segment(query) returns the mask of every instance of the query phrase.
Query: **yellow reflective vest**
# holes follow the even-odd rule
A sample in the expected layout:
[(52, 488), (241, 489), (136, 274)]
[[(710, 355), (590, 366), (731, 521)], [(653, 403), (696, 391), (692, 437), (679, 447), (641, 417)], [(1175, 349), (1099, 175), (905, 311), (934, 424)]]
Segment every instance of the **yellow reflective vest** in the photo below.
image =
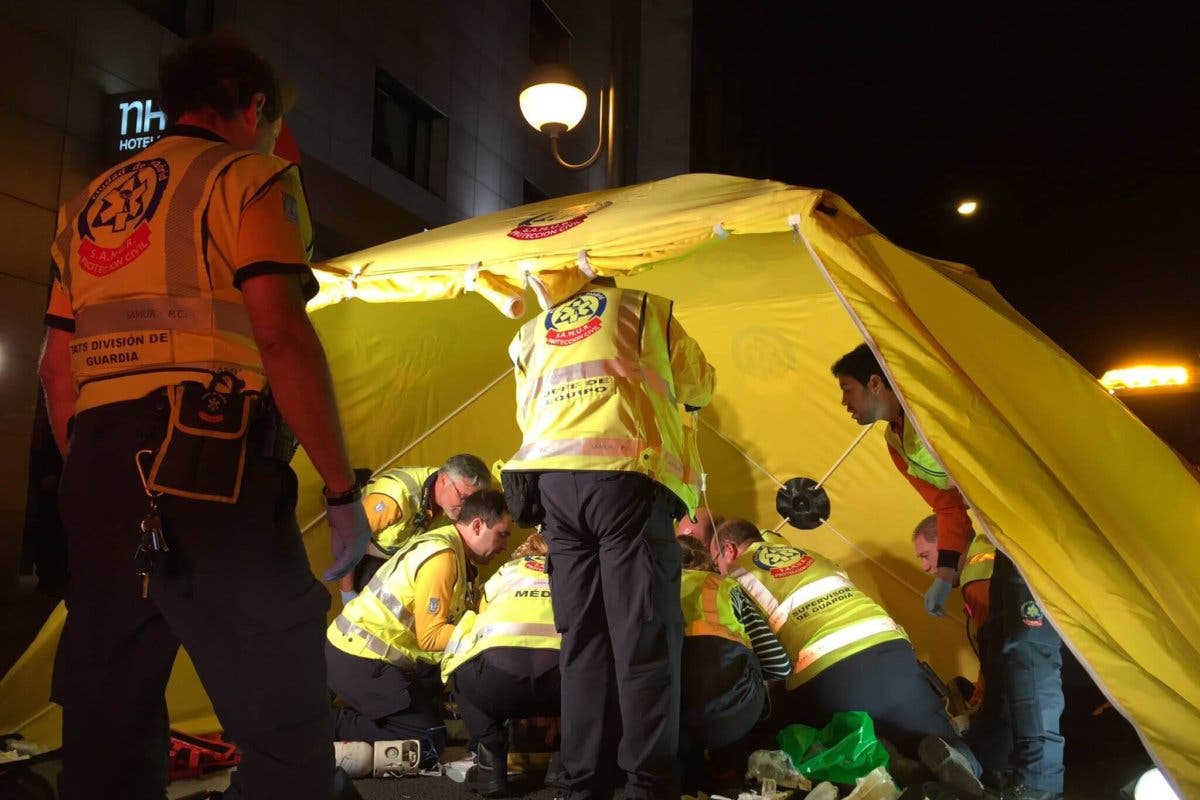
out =
[[(248, 275), (291, 270), (306, 273), (312, 238), (310, 218), (296, 166), (280, 158), (248, 151), (199, 135), (166, 135), (140, 153), (103, 174), (59, 210), (57, 233), (50, 251), (57, 270), (46, 323), (72, 331), (71, 368), (78, 391), (76, 412), (103, 404), (142, 397), (155, 389), (188, 381), (210, 383), (217, 372), (231, 372), (253, 392), (265, 388), (265, 374), (238, 285)], [(255, 221), (270, 220), (271, 213), (297, 228), (290, 247), (274, 228), (254, 229)], [(247, 211), (262, 197), (271, 208)], [(287, 267), (271, 266), (283, 258)]]
[(672, 302), (644, 292), (589, 285), (585, 290), (523, 325), (508, 351), (515, 365), (517, 420), (523, 434), (522, 446), (503, 469), (517, 471), (570, 470), (632, 471), (646, 475), (673, 491), (693, 512), (698, 504), (698, 476), (688, 461), (679, 404), (703, 408), (711, 399), (715, 375), (698, 346), (672, 317)]
[(351, 655), (367, 658), (378, 658), (398, 666), (410, 665), (415, 662), (440, 663), (444, 653), (420, 650), (414, 626), (415, 581), (418, 570), (429, 558), (448, 549), (454, 552), (457, 564), (457, 573), (450, 604), (449, 620), (458, 622), (468, 608), (468, 570), (462, 540), (455, 526), (449, 525), (413, 536), (381, 567), (363, 590), (347, 604), (327, 630), (327, 638), (337, 648)]
[(735, 615), (730, 595), (737, 584), (734, 580), (703, 571), (684, 569), (681, 574), (681, 603), (685, 626), (685, 637), (712, 636), (722, 638), (752, 650), (751, 642), (743, 624)]
[(985, 536), (976, 533), (967, 552), (966, 561), (959, 579), (960, 586), (964, 586), (972, 582), (991, 579), (997, 550)]
[(379, 551), (388, 556), (394, 554), (399, 547), (415, 533), (449, 524), (451, 520), (442, 513), (432, 517), (423, 511), (424, 507), (425, 482), (439, 470), (435, 467), (403, 467), (388, 470), (374, 478), (365, 489), (364, 497), (373, 494), (383, 494), (395, 501), (401, 513), (399, 521), (373, 534), (372, 542)]
[(905, 418), (901, 437), (889, 425), (885, 430), (885, 438), (888, 444), (906, 460), (908, 474), (921, 479), (939, 489), (947, 489), (950, 485), (948, 474), (942, 466), (926, 448), (917, 434), (913, 425)]
[(871, 598), (856, 588), (832, 561), (820, 555), (793, 547), (753, 543), (738, 558), (729, 574), (739, 583), (759, 608), (793, 661), (793, 673), (786, 682), (789, 690), (806, 682), (837, 662), (882, 642), (908, 638), (902, 628)]
[(446, 649), (441, 668), (442, 680), (447, 682), (455, 669), (486, 650), (502, 647), (560, 650), (561, 638), (555, 627), (545, 556), (533, 556), (513, 559), (503, 565), (485, 584), (483, 593), (486, 603), (478, 614), (468, 610), (456, 626)]

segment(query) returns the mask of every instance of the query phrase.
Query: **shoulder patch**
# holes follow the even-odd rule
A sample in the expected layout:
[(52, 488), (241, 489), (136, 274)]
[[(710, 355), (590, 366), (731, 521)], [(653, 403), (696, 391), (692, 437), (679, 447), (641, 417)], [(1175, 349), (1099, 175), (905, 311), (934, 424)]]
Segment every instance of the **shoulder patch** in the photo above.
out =
[(440, 598), (430, 598), (427, 607), (428, 613), (432, 614), (436, 614), (440, 609)]

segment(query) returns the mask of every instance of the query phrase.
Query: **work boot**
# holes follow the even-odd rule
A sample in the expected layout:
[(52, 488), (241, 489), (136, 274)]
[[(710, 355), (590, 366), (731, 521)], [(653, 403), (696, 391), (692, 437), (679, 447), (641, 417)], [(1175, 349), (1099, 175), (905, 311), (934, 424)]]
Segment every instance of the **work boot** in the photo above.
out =
[(1003, 790), (999, 796), (1000, 800), (1063, 800), (1064, 796), (1063, 793), (1049, 790), (1043, 790), (1035, 789), (1023, 784), (1017, 784)]
[(511, 796), (508, 775), (507, 752), (493, 752), (481, 744), (477, 746), (476, 763), (468, 772), (466, 782), (470, 789), (485, 798), (498, 798)]
[(879, 739), (889, 757), (887, 769), (892, 778), (902, 787), (918, 787), (934, 778), (928, 768), (920, 762), (901, 754), (891, 742), (885, 739)]
[(920, 760), (934, 775), (937, 780), (950, 786), (970, 797), (982, 797), (984, 793), (984, 786), (976, 776), (969, 760), (961, 753), (942, 738), (934, 736), (927, 736), (919, 743), (918, 752)]

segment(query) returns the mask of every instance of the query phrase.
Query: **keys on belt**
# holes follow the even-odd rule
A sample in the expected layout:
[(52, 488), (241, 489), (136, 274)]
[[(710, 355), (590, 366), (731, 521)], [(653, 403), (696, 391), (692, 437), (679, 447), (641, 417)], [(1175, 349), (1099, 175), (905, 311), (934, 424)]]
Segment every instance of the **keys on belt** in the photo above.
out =
[(142, 466), (141, 457), (149, 454), (152, 458), (154, 454), (152, 450), (140, 450), (135, 456), (135, 462), (149, 501), (148, 509), (140, 524), (141, 537), (134, 557), (141, 583), (141, 598), (148, 598), (149, 581), (152, 574), (164, 564), (165, 554), (170, 551), (163, 530), (162, 522), (157, 503), (158, 493), (149, 489), (145, 471)]

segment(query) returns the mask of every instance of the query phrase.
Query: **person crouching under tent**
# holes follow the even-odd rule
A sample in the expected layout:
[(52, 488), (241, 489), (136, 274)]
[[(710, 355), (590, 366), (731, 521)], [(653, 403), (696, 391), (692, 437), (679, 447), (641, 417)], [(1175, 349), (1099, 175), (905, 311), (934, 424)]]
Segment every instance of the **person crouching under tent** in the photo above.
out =
[[(989, 664), (985, 650), (985, 639), (992, 629), (988, 624), (990, 617), (989, 593), (996, 549), (984, 536), (974, 536), (961, 560), (958, 582), (968, 623), (967, 637), (980, 660), (980, 674), (974, 685), (960, 687), (962, 696), (970, 708), (978, 710), (983, 700)], [(930, 515), (919, 522), (911, 535), (914, 552), (925, 574), (935, 574), (937, 566), (937, 540), (936, 515)], [(993, 672), (993, 685), (998, 687), (999, 675)]]
[(372, 535), (367, 551), (351, 575), (344, 576), (341, 581), (342, 600), (345, 604), (368, 583), (378, 569), (411, 537), (421, 532), (448, 525), (458, 518), (465, 499), (479, 490), (491, 487), (492, 477), (486, 464), (474, 454), (459, 454), (449, 457), (441, 467), (397, 467), (386, 470), (371, 480), (363, 492), (362, 503)]
[(678, 537), (682, 555), (681, 603), (686, 631), (681, 660), (681, 725), (679, 755), (684, 791), (693, 792), (704, 782), (704, 751), (706, 747), (721, 764), (729, 761), (716, 753), (741, 741), (761, 719), (767, 696), (766, 682), (786, 679), (792, 672), (790, 657), (753, 602), (733, 579), (717, 575), (703, 543), (691, 536)]
[[(982, 795), (980, 765), (964, 740), (955, 733), (938, 694), (920, 667), (905, 631), (876, 603), (854, 585), (835, 563), (819, 554), (787, 545), (768, 545), (757, 527), (748, 521), (735, 519), (726, 521), (716, 532), (716, 565), (720, 572), (736, 580), (760, 609), (789, 655), (793, 670), (784, 690), (773, 696), (773, 728), (779, 729), (796, 722), (820, 729), (839, 711), (864, 711), (871, 717), (877, 734), (905, 754), (917, 753), (938, 780), (975, 796)], [(916, 777), (896, 774), (897, 780), (911, 784)]]
[(506, 725), (510, 720), (559, 715), (561, 686), (559, 663), (561, 636), (555, 628), (546, 559), (547, 546), (539, 533), (533, 533), (483, 586), (478, 612), (467, 611), (456, 627), (446, 647), (441, 666), (441, 678), (449, 685), (453, 677), (453, 694), (476, 751), (476, 765), (467, 781), (483, 797), (502, 797), (510, 794), (507, 764), (509, 744)]
[(421, 765), (434, 765), (445, 746), (446, 736), (441, 702), (440, 661), (457, 623), (475, 601), (476, 565), (485, 565), (505, 548), (512, 521), (501, 492), (487, 489), (465, 498), (457, 522), (413, 536), (382, 566), (360, 594), (349, 602), (327, 630), (326, 655), (329, 686), (345, 704), (334, 712), (334, 740), (370, 742), (415, 739), (422, 743)]
[[(1002, 800), (1062, 800), (1065, 744), (1060, 725), (1065, 702), (1062, 685), (1062, 640), (1011, 560), (1004, 553), (995, 553), (989, 600), (990, 613), (1000, 622), (993, 635), (999, 636), (1006, 709), (1012, 726), (1013, 745), (1009, 762), (988, 765), (998, 773), (1011, 766), (1014, 782), (1003, 789)], [(957, 576), (960, 559), (973, 533), (965, 502), (943, 467), (920, 439), (873, 351), (865, 342), (840, 358), (831, 368), (842, 392), (841, 402), (861, 426), (887, 421), (886, 440), (891, 459), (937, 515), (937, 574), (925, 596), (926, 611), (935, 617), (944, 615), (944, 602)]]

